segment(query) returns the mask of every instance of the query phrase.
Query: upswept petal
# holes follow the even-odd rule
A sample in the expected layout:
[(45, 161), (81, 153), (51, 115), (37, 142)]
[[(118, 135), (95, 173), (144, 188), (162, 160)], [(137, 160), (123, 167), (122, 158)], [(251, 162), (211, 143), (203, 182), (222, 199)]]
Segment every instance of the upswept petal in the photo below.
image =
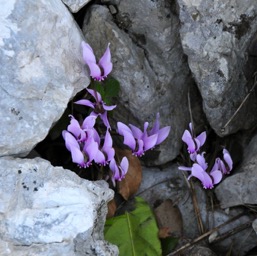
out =
[(100, 117), (102, 120), (107, 129), (110, 129), (110, 124), (108, 120), (107, 112), (106, 111), (102, 114), (100, 114)]
[(96, 121), (96, 116), (92, 115), (88, 115), (90, 116), (87, 116), (84, 120), (82, 124), (82, 129), (86, 130), (91, 129), (93, 129), (94, 126)]
[(232, 170), (233, 166), (233, 162), (231, 157), (229, 153), (226, 149), (223, 149), (223, 158), (225, 161), (228, 167), (227, 173), (228, 173)]
[(99, 61), (99, 65), (104, 71), (104, 72), (103, 76), (105, 77), (112, 71), (113, 65), (111, 61), (111, 55), (109, 45), (110, 47), (110, 43), (108, 43), (107, 47), (105, 52)]
[(164, 141), (168, 136), (171, 128), (172, 127), (168, 126), (162, 128), (157, 132), (158, 136), (156, 143), (156, 145), (158, 145)]
[(128, 157), (123, 157), (120, 164), (120, 168), (122, 173), (121, 178), (122, 179), (124, 178), (128, 170), (129, 166), (129, 162), (127, 158)]
[(132, 132), (133, 136), (137, 139), (142, 139), (143, 135), (143, 132), (137, 127), (131, 124), (129, 124), (129, 126)]
[(88, 64), (88, 62), (96, 63), (96, 60), (93, 50), (90, 45), (86, 43), (83, 41), (82, 40), (81, 47), (82, 45), (83, 57), (85, 64)]
[(139, 139), (137, 142), (137, 151), (135, 151), (134, 150), (133, 155), (140, 157), (143, 155), (144, 155), (144, 142), (143, 141)]
[(98, 65), (93, 62), (88, 62), (87, 64), (89, 68), (90, 72), (90, 76), (96, 80), (102, 80), (101, 70)]
[(107, 106), (107, 105), (103, 103), (102, 105), (104, 110), (109, 111), (111, 111), (116, 108), (116, 105)]
[(131, 130), (128, 126), (121, 122), (117, 122), (117, 127), (118, 129), (117, 130), (120, 135), (123, 135), (124, 130), (125, 131), (131, 133), (132, 136), (132, 131)]
[(85, 134), (82, 130), (78, 121), (71, 115), (70, 114), (71, 118), (70, 123), (67, 128), (67, 130), (71, 133), (78, 139), (83, 140), (85, 136)]
[(212, 188), (213, 188), (213, 183), (211, 178), (203, 169), (200, 165), (195, 163), (194, 165), (193, 163), (191, 175), (199, 179), (202, 183), (203, 187), (207, 189)]
[(105, 136), (105, 138), (104, 143), (102, 148), (104, 149), (107, 148), (111, 148), (113, 145), (113, 141), (111, 136), (108, 130), (107, 129)]
[(120, 172), (116, 162), (114, 158), (110, 161), (109, 165), (110, 169), (112, 172), (113, 173), (112, 178), (113, 185), (115, 186), (115, 180), (121, 180)]
[(68, 132), (67, 131), (63, 131), (62, 134), (65, 141), (66, 148), (71, 152), (72, 162), (75, 163), (76, 163), (82, 167), (84, 167), (84, 156), (80, 149), (79, 145), (75, 138)]
[(154, 147), (156, 144), (158, 137), (158, 136), (159, 135), (155, 134), (153, 135), (152, 135), (148, 137), (144, 138), (143, 143), (144, 141), (144, 151), (146, 151)]
[(96, 101), (101, 102), (102, 102), (102, 98), (100, 93), (95, 90), (91, 89), (87, 89), (87, 90), (91, 95), (92, 96), (93, 96)]
[(182, 141), (183, 141), (187, 144), (188, 148), (186, 149), (190, 152), (188, 153), (194, 153), (195, 151), (195, 143), (190, 132), (187, 130), (185, 130), (182, 137)]
[(207, 165), (205, 158), (204, 157), (205, 152), (201, 153), (203, 154), (197, 154), (196, 159), (197, 163), (202, 167), (205, 172), (208, 167), (208, 163)]
[(131, 135), (133, 134), (125, 130), (123, 132), (124, 139), (123, 143), (129, 147), (130, 149), (135, 150), (136, 146), (136, 141), (133, 135)]
[(72, 135), (68, 132), (64, 130), (62, 133), (62, 135), (65, 141), (65, 145), (68, 150), (69, 150), (70, 152), (72, 147), (76, 147), (76, 148), (80, 149), (79, 145), (76, 139), (75, 139), (73, 135)]
[(219, 162), (220, 169), (223, 173), (224, 174), (228, 174), (229, 172), (226, 167), (223, 161), (221, 159)]
[(103, 146), (101, 150), (105, 153), (106, 162), (110, 161), (113, 157), (114, 159), (115, 151), (112, 146), (113, 144), (112, 138), (108, 130), (107, 129), (104, 142)]
[(99, 150), (98, 151), (96, 155), (95, 154), (94, 160), (97, 164), (101, 165), (105, 165), (106, 163), (105, 155)]
[(203, 177), (201, 181), (203, 186), (203, 188), (208, 189), (212, 189), (214, 187), (213, 182), (211, 178), (208, 173), (204, 172), (202, 174)]
[(221, 171), (219, 170), (214, 170), (216, 171), (211, 171), (210, 174), (211, 175), (213, 179), (213, 183), (214, 185), (219, 183), (222, 179), (223, 176)]
[(95, 157), (99, 150), (98, 145), (93, 139), (94, 138), (88, 138), (88, 139), (84, 145), (83, 151), (87, 154), (88, 158), (88, 162), (92, 162), (95, 158)]
[(187, 171), (191, 171), (192, 167), (179, 166), (178, 169), (180, 170)]
[(199, 140), (200, 144), (201, 147), (205, 142), (206, 140), (206, 132), (205, 131), (203, 132), (195, 138), (198, 140)]
[(93, 103), (89, 100), (85, 99), (81, 99), (83, 100), (79, 100), (73, 103), (76, 103), (74, 104), (84, 105), (89, 107), (93, 109), (95, 109), (95, 107)]

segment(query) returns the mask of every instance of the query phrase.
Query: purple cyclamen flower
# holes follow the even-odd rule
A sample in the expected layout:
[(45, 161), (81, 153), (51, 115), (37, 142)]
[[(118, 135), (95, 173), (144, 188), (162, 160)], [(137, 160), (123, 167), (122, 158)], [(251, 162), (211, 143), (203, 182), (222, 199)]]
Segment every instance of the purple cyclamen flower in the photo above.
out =
[[(96, 155), (94, 159), (95, 159), (95, 162), (101, 165), (105, 165), (104, 166), (110, 162), (114, 157), (115, 153), (115, 151), (113, 147), (113, 141), (111, 136), (108, 130), (107, 129), (103, 145), (99, 151)], [(97, 141), (99, 148), (100, 146), (100, 140)]]
[(100, 59), (98, 63), (96, 63), (96, 58), (92, 49), (89, 44), (88, 44), (83, 41), (81, 45), (82, 45), (83, 54), (83, 58), (85, 62), (88, 66), (90, 70), (90, 76), (94, 79), (100, 81), (104, 80), (107, 76), (112, 70), (113, 65), (111, 61), (111, 55), (109, 46), (110, 44), (107, 45), (107, 49), (103, 55)]
[(84, 141), (89, 137), (93, 136), (94, 137), (98, 135), (96, 129), (95, 131), (94, 126), (96, 121), (96, 117), (94, 116), (90, 116), (86, 117), (81, 126), (79, 123), (71, 114), (70, 116), (71, 118), (70, 123), (67, 128), (68, 131), (74, 135), (79, 142)]
[(129, 127), (121, 122), (118, 122), (117, 125), (118, 129), (118, 133), (124, 137), (124, 141), (123, 143), (129, 147), (132, 151), (133, 155), (140, 157), (144, 154), (144, 152), (150, 149), (164, 141), (167, 137), (170, 131), (170, 126), (165, 127), (161, 129), (159, 129), (159, 114), (157, 114), (157, 117), (154, 125), (151, 131), (147, 133), (147, 130), (149, 123), (147, 122), (144, 123), (144, 129), (143, 131), (136, 127), (136, 126), (129, 124)]
[(189, 171), (191, 171), (191, 173), (188, 178), (189, 180), (191, 177), (195, 177), (201, 181), (204, 188), (207, 189), (211, 189), (217, 184), (221, 181), (223, 175), (222, 174), (221, 170), (217, 169), (216, 166), (216, 162), (209, 174), (206, 171), (208, 167), (208, 165), (204, 157), (205, 152), (201, 153), (203, 154), (197, 154), (196, 157), (196, 161), (193, 165), (192, 167), (188, 167), (182, 166), (179, 167), (180, 170)]
[(112, 179), (113, 184), (115, 187), (115, 180), (121, 181), (125, 176), (128, 170), (129, 164), (127, 157), (123, 157), (119, 165), (118, 166), (114, 158), (111, 160), (109, 166), (112, 172), (113, 172)]
[(192, 125), (191, 123), (189, 124), (190, 132), (189, 130), (185, 130), (183, 134), (182, 139), (187, 145), (188, 146), (187, 149), (190, 155), (191, 160), (195, 160), (196, 155), (195, 153), (199, 151), (200, 147), (205, 143), (206, 137), (206, 132), (202, 132), (201, 134), (196, 137), (193, 137)]
[(113, 110), (116, 106), (117, 105), (108, 106), (104, 103), (100, 94), (96, 91), (91, 89), (87, 89), (88, 92), (93, 96), (96, 101), (95, 103), (91, 102), (90, 100), (84, 99), (74, 102), (74, 103), (87, 106), (93, 109), (95, 111), (91, 112), (90, 116), (96, 116), (94, 117), (100, 116), (104, 124), (107, 128), (108, 129), (110, 129), (110, 125), (107, 116), (107, 111), (109, 111)]
[(229, 153), (226, 149), (223, 149), (223, 160), (219, 159), (221, 158), (216, 158), (216, 160), (213, 168), (214, 168), (221, 171), (224, 174), (229, 174), (231, 171), (233, 167), (233, 162), (231, 157)]
[(92, 139), (94, 138), (88, 138), (88, 139), (84, 144), (80, 144), (72, 134), (66, 131), (62, 131), (62, 135), (65, 141), (66, 148), (71, 152), (72, 157), (72, 161), (73, 163), (77, 163), (80, 167), (87, 167), (91, 165), (91, 163), (95, 158), (95, 157), (99, 150), (98, 148), (98, 144)]

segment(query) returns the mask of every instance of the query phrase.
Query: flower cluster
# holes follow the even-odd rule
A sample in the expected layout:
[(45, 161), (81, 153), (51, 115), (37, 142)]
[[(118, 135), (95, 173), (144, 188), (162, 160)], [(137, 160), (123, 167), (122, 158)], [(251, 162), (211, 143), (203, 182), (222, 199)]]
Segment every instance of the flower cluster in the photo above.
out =
[[(94, 100), (82, 99), (73, 103), (85, 106), (92, 110), (86, 118), (80, 122), (73, 117), (75, 116), (70, 116), (71, 119), (67, 129), (62, 132), (66, 148), (70, 151), (73, 163), (75, 163), (82, 168), (86, 168), (94, 163), (103, 166), (109, 165), (109, 167), (112, 172), (112, 182), (123, 180), (128, 170), (129, 164), (127, 157), (123, 157), (119, 163), (116, 161), (115, 154), (115, 150), (113, 146), (113, 141), (110, 133), (111, 127), (108, 118), (108, 112), (116, 108), (116, 105), (107, 105), (104, 101), (102, 95), (94, 89), (87, 89), (88, 95)], [(159, 115), (158, 113), (152, 129), (148, 133), (147, 129), (149, 125), (148, 122), (145, 122), (143, 131), (131, 124), (128, 126), (120, 122), (117, 123), (117, 132), (124, 137), (124, 144), (131, 148), (132, 152), (135, 156), (142, 156), (144, 152), (158, 145), (166, 139), (170, 131), (170, 126), (160, 128)], [(103, 81), (112, 70), (112, 66), (110, 50), (108, 45), (106, 51), (100, 59), (98, 63), (92, 49), (89, 44), (82, 42), (83, 58), (90, 71), (90, 76), (97, 81)], [(98, 116), (106, 129), (104, 134), (98, 131), (97, 126), (97, 122)]]
[(201, 146), (205, 143), (206, 139), (206, 132), (202, 132), (199, 136), (194, 136), (193, 133), (192, 125), (190, 122), (189, 126), (190, 130), (186, 130), (183, 134), (182, 139), (187, 145), (187, 149), (191, 159), (192, 163), (192, 167), (179, 166), (179, 169), (185, 171), (189, 171), (191, 172), (188, 178), (195, 177), (201, 181), (204, 188), (206, 189), (210, 189), (220, 182), (225, 174), (229, 174), (233, 167), (233, 162), (231, 157), (229, 153), (226, 149), (223, 149), (223, 159), (219, 158), (220, 157), (216, 158), (215, 162), (209, 172), (208, 165), (206, 161), (204, 156), (205, 152), (200, 153)]

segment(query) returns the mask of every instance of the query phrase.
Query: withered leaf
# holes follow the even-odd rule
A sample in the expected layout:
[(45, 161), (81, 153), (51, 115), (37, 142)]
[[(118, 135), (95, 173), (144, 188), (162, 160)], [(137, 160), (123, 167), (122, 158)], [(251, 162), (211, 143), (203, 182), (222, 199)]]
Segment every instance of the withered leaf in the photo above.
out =
[(154, 209), (154, 211), (159, 229), (165, 228), (168, 229), (169, 227), (169, 232), (173, 234), (181, 236), (180, 235), (182, 234), (183, 226), (182, 216), (178, 208), (174, 206), (172, 200), (168, 199), (164, 201), (158, 206), (158, 207)]
[(118, 182), (117, 183), (118, 193), (126, 200), (127, 200), (138, 191), (142, 178), (142, 169), (141, 164), (138, 158), (134, 156), (133, 156), (131, 151), (126, 149), (116, 149), (116, 154), (121, 160), (125, 155), (128, 159), (129, 163), (129, 168), (127, 173), (125, 177), (122, 181)]
[(107, 207), (108, 205), (108, 212), (106, 218), (110, 218), (114, 216), (116, 211), (117, 207), (115, 200), (116, 199), (112, 199), (112, 200), (108, 202)]

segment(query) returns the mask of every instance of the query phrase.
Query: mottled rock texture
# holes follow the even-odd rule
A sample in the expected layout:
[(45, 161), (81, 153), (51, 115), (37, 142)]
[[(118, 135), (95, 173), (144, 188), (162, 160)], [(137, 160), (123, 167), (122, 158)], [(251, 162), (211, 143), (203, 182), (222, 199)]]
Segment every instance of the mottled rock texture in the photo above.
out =
[(256, 70), (256, 43), (257, 21), (257, 2), (254, 0), (248, 0), (244, 1), (238, 0), (222, 1), (216, 0), (212, 1), (192, 0), (178, 0), (181, 25), (180, 33), (183, 47), (185, 53), (188, 57), (188, 62), (203, 99), (203, 109), (211, 126), (219, 136), (223, 136), (244, 129), (251, 127), (256, 120), (256, 101), (255, 97), (250, 97), (232, 121), (224, 128), (226, 124), (235, 112), (253, 85), (252, 75)]
[(173, 4), (163, 1), (131, 1), (121, 1), (117, 6), (118, 13), (112, 17), (107, 7), (96, 5), (91, 6), (87, 11), (83, 26), (83, 31), (87, 42), (91, 44), (99, 57), (109, 41), (110, 43), (114, 67), (112, 74), (121, 84), (121, 91), (118, 108), (126, 110), (116, 111), (115, 118), (124, 122), (139, 125), (143, 128), (143, 124), (146, 120), (152, 123), (155, 118), (156, 113), (160, 111), (161, 121), (162, 125), (171, 125), (172, 129), (169, 137), (162, 145), (151, 152), (151, 157), (145, 159), (148, 164), (161, 164), (174, 159), (177, 155), (181, 146), (181, 136), (183, 132), (182, 127), (186, 127), (189, 117), (188, 113), (187, 96), (188, 86), (192, 83), (189, 74), (189, 70), (179, 40), (179, 21), (177, 16), (173, 12)]
[(4, 125), (1, 125), (0, 148), (0, 155), (25, 155), (40, 141), (44, 139), (54, 122), (58, 120), (64, 111), (68, 102), (73, 95), (84, 88), (89, 84), (88, 76), (84, 73), (84, 68), (81, 56), (81, 48), (82, 34), (78, 28), (71, 15), (61, 1), (48, 1), (44, 0), (34, 1), (12, 1), (1, 1), (0, 20), (1, 35), (0, 40), (0, 58), (1, 62), (0, 81), (0, 118)]
[(108, 188), (107, 184), (103, 181), (96, 182), (94, 183), (80, 178), (75, 174), (60, 167), (52, 167), (48, 161), (37, 158), (31, 160), (27, 159), (15, 159), (8, 157), (1, 158), (0, 173), (0, 220), (0, 235), (1, 239), (0, 246), (0, 255), (7, 255), (97, 255), (118, 255), (117, 248), (109, 244), (103, 240), (103, 228), (107, 211), (106, 203), (113, 197), (113, 191)]

